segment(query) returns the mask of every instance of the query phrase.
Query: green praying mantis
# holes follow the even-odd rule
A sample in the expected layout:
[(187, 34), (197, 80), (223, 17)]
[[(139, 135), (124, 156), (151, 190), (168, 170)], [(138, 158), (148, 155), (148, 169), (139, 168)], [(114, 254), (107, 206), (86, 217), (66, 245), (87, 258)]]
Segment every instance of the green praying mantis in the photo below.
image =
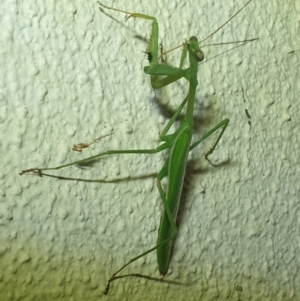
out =
[[(139, 13), (133, 13), (110, 7), (99, 2), (100, 7), (122, 13), (127, 15), (126, 21), (130, 18), (139, 18), (148, 20), (152, 22), (152, 30), (147, 50), (147, 54), (149, 65), (144, 68), (144, 72), (150, 76), (151, 82), (153, 89), (160, 89), (184, 77), (189, 83), (188, 94), (177, 109), (161, 133), (160, 138), (161, 143), (156, 149), (149, 149), (109, 150), (84, 159), (54, 167), (31, 168), (21, 171), (20, 175), (27, 173), (34, 173), (42, 176), (44, 171), (55, 170), (59, 170), (74, 165), (82, 165), (93, 161), (103, 156), (122, 154), (155, 154), (168, 149), (168, 156), (163, 166), (156, 177), (157, 188), (164, 207), (161, 219), (158, 233), (157, 244), (147, 251), (133, 258), (120, 268), (109, 278), (104, 294), (107, 294), (110, 288), (110, 285), (114, 280), (125, 277), (117, 275), (131, 263), (151, 252), (156, 250), (158, 267), (160, 274), (166, 276), (170, 262), (170, 256), (173, 243), (178, 231), (176, 225), (176, 219), (182, 191), (189, 152), (215, 132), (220, 129), (221, 131), (216, 141), (211, 148), (205, 155), (206, 160), (212, 154), (224, 133), (225, 130), (229, 123), (229, 119), (227, 117), (209, 131), (198, 140), (192, 143), (194, 119), (193, 113), (196, 93), (196, 89), (198, 84), (197, 76), (198, 70), (198, 65), (204, 58), (204, 54), (200, 48), (200, 43), (196, 37), (192, 36), (181, 45), (173, 49), (182, 47), (182, 52), (178, 68), (165, 63), (159, 55), (158, 30), (158, 23), (155, 17)], [(184, 118), (175, 132), (169, 133), (170, 128), (175, 122), (185, 106), (186, 106)], [(253, 0), (250, 0), (227, 21), (204, 40), (209, 38), (232, 19)], [(162, 180), (167, 177), (167, 188), (163, 189)], [(183, 64), (188, 56), (189, 66), (183, 69)], [(245, 43), (256, 40), (256, 38), (235, 43)]]

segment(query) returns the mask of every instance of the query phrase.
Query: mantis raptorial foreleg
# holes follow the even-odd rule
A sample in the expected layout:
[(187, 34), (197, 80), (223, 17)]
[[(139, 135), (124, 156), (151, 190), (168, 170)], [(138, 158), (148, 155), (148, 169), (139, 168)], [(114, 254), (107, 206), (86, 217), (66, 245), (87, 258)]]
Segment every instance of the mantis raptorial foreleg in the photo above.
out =
[[(188, 153), (215, 132), (221, 129), (220, 134), (210, 150), (205, 155), (206, 159), (212, 154), (224, 133), (229, 121), (227, 117), (209, 131), (198, 140), (192, 143), (194, 116), (193, 117), (196, 90), (198, 83), (197, 79), (198, 65), (204, 58), (204, 54), (200, 48), (200, 43), (196, 37), (192, 36), (181, 45), (182, 51), (178, 68), (165, 64), (165, 60), (161, 59), (162, 63), (159, 62), (158, 24), (156, 18), (148, 15), (137, 13), (133, 13), (106, 6), (99, 2), (99, 5), (104, 8), (127, 14), (126, 21), (130, 18), (139, 18), (148, 20), (152, 22), (152, 30), (151, 35), (146, 53), (149, 61), (149, 66), (144, 67), (144, 72), (151, 76), (151, 84), (154, 89), (158, 89), (170, 84), (182, 78), (186, 79), (189, 84), (189, 90), (185, 98), (165, 127), (160, 135), (161, 144), (157, 147), (153, 149), (127, 150), (109, 150), (84, 159), (54, 167), (50, 167), (34, 168), (23, 170), (20, 175), (31, 172), (43, 175), (43, 171), (58, 170), (71, 166), (85, 164), (104, 156), (122, 154), (154, 154), (165, 150), (169, 151), (166, 161), (157, 176), (157, 187), (164, 209), (160, 223), (156, 245), (145, 252), (133, 258), (115, 272), (109, 279), (104, 293), (107, 294), (109, 290), (111, 282), (117, 279), (125, 277), (118, 275), (123, 269), (133, 262), (156, 249), (158, 266), (160, 274), (165, 275), (168, 271), (170, 260), (170, 255), (173, 241), (178, 232), (176, 225), (176, 220), (188, 158)], [(177, 119), (186, 106), (184, 118), (174, 133), (169, 134), (170, 129)], [(252, 1), (250, 0), (232, 17), (214, 32), (213, 34), (226, 24)], [(165, 190), (160, 182), (167, 177), (167, 187)], [(182, 68), (187, 56), (189, 61), (189, 68)], [(129, 276), (140, 276), (136, 274), (129, 274)], [(167, 52), (160, 54), (164, 56)]]

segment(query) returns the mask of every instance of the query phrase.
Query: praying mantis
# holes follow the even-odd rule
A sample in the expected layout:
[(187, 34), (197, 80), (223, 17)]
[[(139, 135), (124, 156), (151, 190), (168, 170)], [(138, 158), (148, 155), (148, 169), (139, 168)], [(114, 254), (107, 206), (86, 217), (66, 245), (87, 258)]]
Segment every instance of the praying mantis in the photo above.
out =
[[(154, 149), (147, 149), (109, 150), (84, 159), (54, 167), (31, 168), (21, 171), (20, 175), (27, 173), (35, 173), (42, 176), (44, 171), (55, 170), (59, 170), (74, 165), (82, 165), (95, 160), (103, 156), (125, 154), (155, 154), (168, 149), (168, 155), (167, 159), (156, 177), (156, 184), (164, 209), (162, 215), (158, 232), (158, 236), (156, 245), (145, 252), (133, 258), (120, 268), (109, 278), (104, 294), (107, 294), (113, 281), (124, 276), (117, 276), (123, 269), (133, 262), (151, 252), (156, 250), (159, 273), (163, 276), (167, 274), (170, 262), (170, 256), (174, 240), (178, 232), (176, 225), (176, 220), (182, 191), (189, 152), (199, 145), (199, 144), (218, 130), (222, 130), (221, 131), (216, 141), (211, 148), (205, 155), (206, 160), (213, 153), (225, 131), (230, 119), (226, 118), (209, 131), (198, 140), (192, 143), (194, 120), (193, 116), (196, 92), (198, 82), (197, 78), (199, 62), (203, 61), (204, 55), (200, 47), (200, 43), (196, 37), (192, 36), (177, 48), (183, 47), (178, 68), (165, 63), (159, 55), (158, 30), (159, 32), (158, 23), (155, 17), (139, 13), (133, 13), (110, 7), (99, 2), (100, 7), (122, 13), (127, 15), (126, 21), (130, 18), (145, 19), (152, 22), (152, 30), (147, 50), (147, 54), (149, 65), (143, 68), (146, 75), (150, 75), (152, 89), (160, 89), (182, 78), (186, 79), (189, 84), (189, 88), (188, 93), (167, 124), (160, 134), (160, 138), (161, 144)], [(185, 106), (186, 106), (184, 118), (175, 132), (169, 133), (170, 129), (177, 119)], [(227, 21), (204, 40), (209, 38), (231, 20), (253, 0), (250, 0)], [(167, 188), (163, 189), (162, 180), (167, 177)], [(188, 56), (189, 66), (185, 69), (183, 65)], [(257, 39), (241, 41), (244, 43), (252, 41)], [(158, 62), (161, 58), (162, 63)]]

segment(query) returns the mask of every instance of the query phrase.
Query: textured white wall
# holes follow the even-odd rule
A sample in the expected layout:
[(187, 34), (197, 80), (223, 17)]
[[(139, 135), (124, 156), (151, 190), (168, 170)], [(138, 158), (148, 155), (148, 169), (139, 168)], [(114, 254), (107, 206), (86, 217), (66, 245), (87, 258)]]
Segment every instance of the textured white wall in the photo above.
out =
[[(21, 1), (2, 0), (0, 7), (0, 127), (1, 131), (0, 222), (0, 300), (172, 300), (212, 300), (219, 296), (221, 300), (236, 300), (238, 284), (243, 288), (241, 300), (299, 300), (300, 267), (299, 210), (299, 102), (300, 16), (300, 5), (298, 0), (254, 1), (211, 40), (215, 42), (260, 38), (256, 41), (213, 59), (199, 67), (195, 137), (199, 137), (225, 117), (230, 118), (231, 122), (212, 160), (221, 166), (215, 168), (207, 163), (203, 156), (213, 143), (214, 138), (201, 145), (191, 153), (196, 171), (190, 174), (181, 210), (180, 229), (167, 279), (191, 284), (187, 286), (175, 286), (128, 277), (113, 284), (108, 298), (102, 295), (108, 277), (119, 267), (135, 255), (155, 245), (161, 210), (161, 204), (153, 177), (107, 184), (63, 181), (18, 174), (23, 168), (59, 165), (109, 149), (152, 148), (158, 145), (158, 136), (167, 121), (142, 70), (147, 63), (144, 54), (146, 43), (135, 35), (148, 38), (151, 23), (141, 20), (130, 20), (124, 24), (124, 15), (109, 11), (102, 13), (94, 1)], [(160, 25), (160, 37), (165, 49), (173, 48), (192, 34), (203, 39), (244, 4), (245, 0), (225, 1), (162, 1), (134, 0), (124, 6), (125, 1), (114, 1), (113, 6), (156, 16)], [(67, 176), (109, 180), (143, 176), (158, 172), (164, 161), (164, 153), (153, 156), (122, 155), (103, 159), (92, 168), (84, 170), (74, 167), (56, 173)], [(162, 90), (162, 102), (175, 109), (186, 94), (188, 86), (182, 81)], [(129, 266), (124, 272), (136, 272), (158, 277), (156, 260), (154, 252)], [(70, 150), (74, 143), (86, 142), (112, 131), (113, 135), (105, 138), (81, 155)], [(226, 50), (229, 46), (203, 48), (208, 58)], [(169, 63), (178, 64), (180, 51), (175, 51), (168, 56)], [(251, 128), (245, 113), (246, 108), (251, 115)]]

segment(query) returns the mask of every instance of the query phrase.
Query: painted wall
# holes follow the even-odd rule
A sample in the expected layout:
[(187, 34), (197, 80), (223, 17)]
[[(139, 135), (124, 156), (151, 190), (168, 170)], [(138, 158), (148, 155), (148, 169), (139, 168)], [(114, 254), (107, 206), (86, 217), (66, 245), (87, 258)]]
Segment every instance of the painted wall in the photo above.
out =
[[(173, 285), (135, 278), (126, 278), (113, 283), (108, 297), (103, 296), (107, 278), (128, 260), (155, 245), (162, 205), (152, 175), (160, 170), (166, 154), (110, 156), (86, 168), (73, 167), (53, 173), (60, 176), (90, 179), (121, 180), (110, 183), (90, 183), (18, 174), (23, 168), (53, 166), (81, 159), (108, 149), (136, 149), (157, 147), (159, 135), (170, 117), (168, 113), (176, 108), (187, 94), (188, 86), (184, 80), (164, 89), (159, 93), (153, 91), (143, 69), (147, 62), (144, 53), (150, 32), (150, 21), (129, 19), (126, 23), (124, 14), (106, 10), (101, 13), (96, 1), (20, 1), (2, 0), (0, 6), (0, 149), (1, 153), (0, 190), (0, 300), (237, 300), (300, 300), (299, 179), (299, 115), (300, 1), (253, 1), (235, 18), (205, 44), (241, 40), (259, 37), (257, 41), (227, 52), (233, 45), (203, 47), (208, 62), (199, 65), (198, 88), (195, 111), (195, 140), (227, 116), (231, 122), (211, 160), (219, 167), (211, 166), (203, 157), (217, 137), (212, 137), (193, 151), (180, 211), (179, 230), (167, 279), (190, 285)], [(166, 50), (178, 45), (191, 35), (205, 38), (242, 6), (246, 1), (154, 1), (134, 0), (124, 6), (125, 1), (114, 1), (113, 6), (156, 16), (160, 26), (160, 38)], [(154, 252), (128, 266), (124, 273), (139, 273), (159, 278)], [(113, 131), (113, 135), (104, 138), (79, 154), (71, 150), (74, 143), (87, 142)], [(179, 63), (180, 49), (167, 55), (168, 62), (175, 65)], [(245, 115), (245, 108), (250, 113), (251, 120)]]

